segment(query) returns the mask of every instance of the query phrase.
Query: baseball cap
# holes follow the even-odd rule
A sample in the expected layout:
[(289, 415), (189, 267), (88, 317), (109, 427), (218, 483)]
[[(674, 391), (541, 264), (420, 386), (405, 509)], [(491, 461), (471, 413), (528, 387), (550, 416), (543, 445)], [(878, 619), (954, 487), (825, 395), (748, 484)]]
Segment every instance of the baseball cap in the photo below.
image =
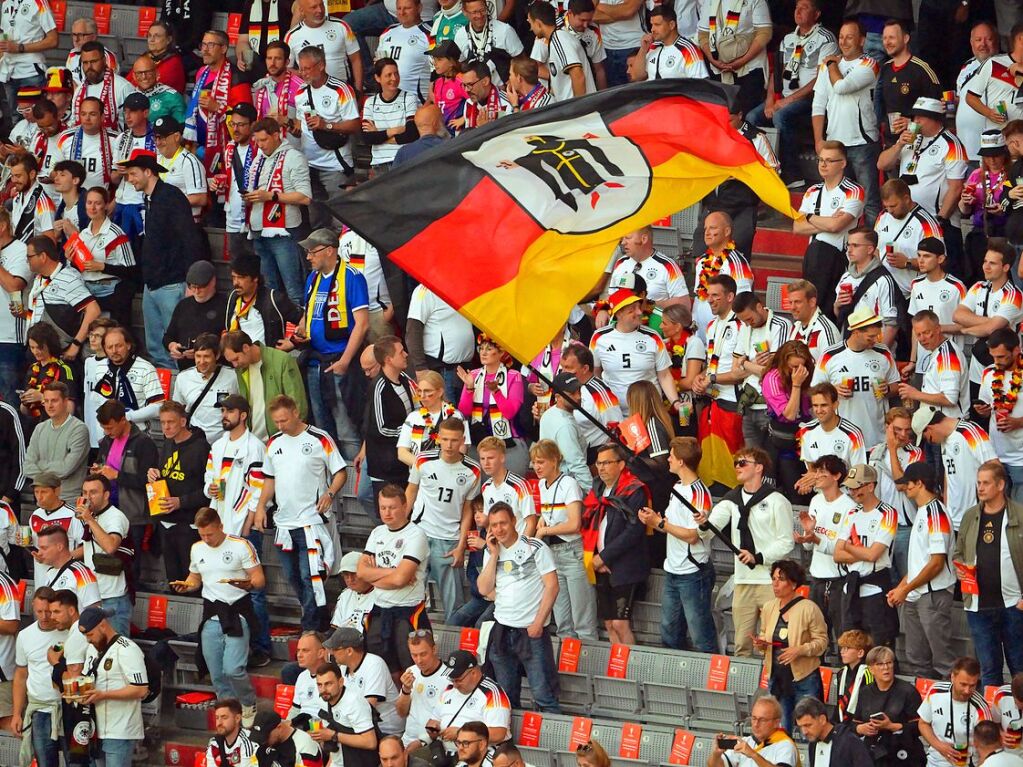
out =
[(217, 400), (216, 405), (219, 409), (232, 410), (236, 410), (250, 412), (250, 406), (247, 400), (242, 396), (238, 394), (231, 394)]
[(467, 650), (458, 649), (452, 652), (448, 657), (445, 663), (450, 672), (449, 677), (455, 680), (467, 671), (480, 665), (475, 654)]
[(582, 384), (576, 376), (572, 374), (564, 372), (559, 372), (552, 381), (553, 387), (557, 391), (564, 391), (570, 393), (575, 393), (581, 390)]
[(147, 149), (141, 148), (134, 148), (127, 160), (118, 161), (116, 164), (121, 168), (126, 169), (132, 167), (138, 167), (148, 169), (155, 173), (166, 173), (167, 169), (162, 166), (157, 159), (155, 153)]
[(610, 313), (613, 317), (622, 309), (630, 305), (641, 301), (640, 297), (630, 290), (622, 288), (616, 291), (609, 296), (610, 308)]
[(61, 486), (61, 479), (56, 473), (49, 471), (41, 471), (33, 479), (33, 485), (38, 487), (53, 488), (57, 488)]
[(362, 633), (357, 629), (350, 627), (342, 627), (335, 630), (333, 634), (323, 643), (324, 649), (333, 650), (351, 648), (361, 648), (364, 644), (364, 639)]
[(348, 572), (352, 573), (356, 572), (358, 564), (361, 558), (361, 554), (356, 551), (352, 551), (343, 556), (340, 563), (340, 572), (344, 573)]
[(264, 710), (256, 713), (252, 724), (249, 729), (249, 739), (260, 746), (264, 746), (268, 745), (268, 739), (270, 734), (276, 727), (280, 725), (282, 720), (279, 714), (272, 710)]
[(212, 263), (208, 261), (203, 260), (194, 262), (189, 268), (187, 272), (185, 281), (187, 285), (193, 285), (206, 286), (215, 276), (215, 270)]
[(299, 247), (306, 251), (325, 246), (337, 247), (339, 242), (339, 234), (328, 228), (324, 227), (315, 230), (305, 239), (299, 242)]
[(230, 114), (237, 115), (251, 121), (254, 121), (258, 119), (258, 114), (255, 108), (252, 104), (245, 102), (241, 102), (233, 106), (229, 111)]
[(849, 471), (846, 478), (843, 482), (843, 486), (851, 489), (855, 489), (861, 487), (866, 484), (877, 482), (878, 478), (876, 470), (872, 467), (866, 464), (856, 464)]
[(864, 307), (852, 313), (848, 319), (848, 330), (854, 330), (861, 329), (881, 324), (882, 320), (872, 308)]
[(93, 630), (104, 620), (112, 615), (113, 613), (97, 606), (90, 606), (81, 612), (78, 620), (79, 630), (82, 632), (88, 632)]
[(166, 115), (158, 118), (153, 125), (153, 134), (160, 137), (166, 137), (174, 133), (182, 132), (184, 126), (172, 116)]
[(923, 404), (914, 413), (912, 418), (911, 425), (913, 431), (917, 436), (916, 444), (921, 444), (923, 440), (925, 429), (944, 416), (939, 409), (931, 405)]
[(459, 46), (452, 40), (445, 40), (438, 43), (432, 48), (424, 52), (426, 55), (437, 58), (449, 58), (458, 61), (461, 57), (461, 52)]
[(150, 99), (144, 94), (137, 92), (133, 92), (126, 97), (123, 103), (123, 109), (142, 111), (150, 109), (151, 105)]
[(904, 470), (902, 476), (894, 481), (896, 485), (904, 485), (910, 482), (922, 482), (925, 486), (929, 488), (934, 486), (936, 479), (936, 475), (933, 467), (926, 462), (918, 461), (908, 465)]

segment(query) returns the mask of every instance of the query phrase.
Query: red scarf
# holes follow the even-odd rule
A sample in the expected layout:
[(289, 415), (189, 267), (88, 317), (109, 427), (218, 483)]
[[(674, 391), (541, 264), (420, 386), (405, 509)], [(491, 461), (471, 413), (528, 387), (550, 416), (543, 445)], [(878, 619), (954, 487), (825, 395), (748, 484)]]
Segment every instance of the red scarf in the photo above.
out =
[(208, 172), (215, 171), (220, 161), (220, 151), (226, 146), (228, 138), (225, 115), (233, 78), (233, 71), (230, 62), (226, 60), (215, 74), (207, 65), (200, 69), (196, 79), (196, 89), (210, 91), (210, 95), (219, 106), (213, 112), (206, 112), (197, 105), (197, 120), (200, 112), (204, 115), (206, 123), (205, 150), (203, 160)]
[[(285, 203), (264, 202), (262, 212), (262, 228), (264, 233), (271, 230), (286, 230), (285, 223)], [(277, 154), (266, 187), (266, 191), (283, 193), (283, 167), (288, 149)]]
[(500, 111), (500, 99), (498, 89), (493, 85), (487, 98), (485, 105), (481, 105), (470, 99), (466, 101), (465, 112), (465, 124), (464, 129), (468, 129), (477, 127), (479, 123), (479, 117), (482, 111), (486, 112), (489, 121), (493, 121), (497, 119)]
[[(104, 77), (99, 98), (103, 105), (103, 126), (116, 131), (118, 127), (117, 110), (114, 89), (114, 73), (108, 68), (104, 73)], [(73, 122), (77, 125), (79, 121), (80, 106), (87, 94), (88, 83), (84, 83), (75, 91), (73, 105)]]

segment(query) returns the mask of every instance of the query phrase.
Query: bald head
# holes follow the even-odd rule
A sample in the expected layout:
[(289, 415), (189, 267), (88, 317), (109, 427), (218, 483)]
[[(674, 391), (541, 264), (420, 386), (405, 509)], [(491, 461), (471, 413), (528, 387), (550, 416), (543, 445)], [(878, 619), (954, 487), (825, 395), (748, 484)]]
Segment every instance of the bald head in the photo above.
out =
[(360, 355), (360, 365), (365, 375), (369, 378), (375, 378), (380, 372), (381, 368), (380, 364), (376, 361), (374, 353), (374, 344), (369, 344)]
[(414, 117), (414, 121), (420, 136), (434, 135), (435, 136), (448, 137), (448, 132), (440, 108), (434, 104), (428, 104), (420, 107), (416, 112)]
[(704, 222), (704, 238), (706, 246), (714, 251), (721, 249), (732, 239), (732, 219), (726, 212), (711, 212), (706, 215)]

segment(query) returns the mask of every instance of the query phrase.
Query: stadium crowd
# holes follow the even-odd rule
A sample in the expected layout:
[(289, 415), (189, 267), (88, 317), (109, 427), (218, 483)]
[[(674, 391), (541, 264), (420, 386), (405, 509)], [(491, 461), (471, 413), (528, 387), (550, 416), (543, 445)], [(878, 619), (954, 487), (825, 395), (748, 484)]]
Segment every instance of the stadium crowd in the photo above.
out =
[[(197, 660), (218, 695), (205, 765), (526, 767), (511, 731), (525, 676), (538, 711), (561, 711), (552, 636), (636, 645), (632, 616), (653, 569), (664, 569), (660, 642), (669, 649), (763, 657), (767, 692), (752, 705), (748, 735), (718, 734), (707, 767), (797, 767), (796, 737), (810, 742), (810, 764), (1019, 767), (1023, 732), (1023, 260), (1023, 8), (1012, 0), (923, 0), (916, 18), (909, 0), (674, 0), (567, 0), (383, 0), (334, 17), (321, 0), (165, 1), (139, 58), (118, 62), (90, 17), (73, 20), (65, 64), (46, 68), (61, 39), (47, 0), (1, 0), (0, 14), (2, 100), (0, 282), (9, 299), (0, 330), (0, 726), (22, 737), (22, 763), (131, 765), (144, 736), (142, 705), (160, 694), (160, 662), (131, 638), (136, 590), (201, 596)], [(787, 284), (782, 312), (754, 290), (757, 192), (731, 179), (701, 201), (691, 261), (658, 251), (651, 226), (626, 234), (601, 279), (534, 360), (516, 360), (424, 285), (414, 285), (362, 236), (344, 226), (344, 191), (489, 122), (633, 81), (704, 77), (735, 85), (732, 124), (802, 199), (791, 232), (807, 238), (802, 279)], [(260, 705), (249, 671), (270, 664), (272, 608), (261, 558), (267, 535), (302, 610), (296, 657), (280, 674), (295, 694), (286, 716)], [(343, 551), (342, 490), (349, 484), (376, 525), (363, 550)], [(729, 635), (715, 622), (714, 540), (734, 553)], [(448, 625), (483, 629), (481, 649), (440, 656), (427, 609)], [(975, 657), (956, 657), (951, 619), (964, 609)], [(594, 738), (577, 747), (579, 767), (609, 767), (611, 757)], [(550, 204), (577, 210), (578, 188), (552, 179)], [(840, 665), (837, 707), (827, 708), (820, 667)], [(215, 9), (242, 13), (236, 42), (212, 25)], [(165, 580), (146, 582), (142, 560), (161, 557)], [(574, 173), (579, 154), (541, 146)], [(22, 626), (19, 597), (30, 580), (30, 623)], [(218, 261), (230, 267), (230, 292), (218, 292)], [(904, 676), (936, 680), (924, 696)], [(223, 253), (211, 250), (211, 231), (224, 230)], [(777, 154), (762, 127), (776, 128)]]

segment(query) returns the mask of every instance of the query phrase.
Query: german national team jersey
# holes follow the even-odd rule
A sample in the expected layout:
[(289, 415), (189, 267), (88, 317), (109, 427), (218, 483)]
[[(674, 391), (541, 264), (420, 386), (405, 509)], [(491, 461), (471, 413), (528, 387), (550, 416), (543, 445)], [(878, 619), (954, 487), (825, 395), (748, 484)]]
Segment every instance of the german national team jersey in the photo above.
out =
[[(936, 682), (923, 699), (917, 713), (921, 720), (930, 724), (937, 739), (961, 750), (963, 755), (963, 763), (976, 764), (977, 755), (972, 743), (973, 730), (977, 723), (983, 721), (997, 721), (997, 717), (979, 692), (974, 692), (968, 701), (958, 701), (953, 697), (950, 681)], [(948, 761), (932, 747), (927, 746), (927, 767), (951, 767)]]
[(906, 579), (911, 582), (922, 571), (933, 555), (942, 555), (946, 557), (945, 563), (939, 572), (926, 584), (910, 592), (905, 599), (909, 602), (915, 602), (927, 593), (951, 588), (956, 582), (952, 561), (955, 534), (952, 526), (952, 522), (941, 501), (935, 498), (925, 506), (918, 509), (908, 546)]
[[(17, 585), (4, 573), (0, 573), (0, 620), (9, 621), (20, 621), (20, 607), (17, 595)], [(16, 634), (7, 634), (0, 637), (0, 669), (4, 680), (13, 680), (16, 662)]]
[[(880, 542), (885, 550), (875, 562), (859, 561), (838, 566), (842, 575), (854, 572), (865, 578), (876, 572), (882, 571), (891, 567), (891, 552), (898, 526), (898, 513), (895, 508), (881, 500), (876, 507), (868, 511), (858, 504), (853, 512), (846, 516), (837, 539), (868, 549)], [(864, 584), (859, 587), (859, 595), (862, 597), (880, 594), (882, 590), (880, 586)]]
[[(966, 286), (954, 276), (947, 274), (936, 280), (928, 279), (928, 275), (923, 275), (913, 280), (910, 291), (908, 313), (910, 317), (923, 310), (930, 310), (936, 313), (941, 325), (953, 324), (954, 311), (964, 299), (966, 295)], [(931, 353), (918, 345), (916, 373), (922, 373)], [(957, 347), (961, 348), (959, 337), (952, 337)]]
[[(900, 299), (900, 288), (891, 274), (886, 271), (864, 290), (859, 300), (853, 305), (850, 315), (860, 311), (870, 311), (881, 319), (885, 325), (896, 325), (898, 321), (898, 307)], [(884, 270), (884, 266), (872, 261), (870, 271), (859, 273), (854, 273), (851, 266), (841, 277), (836, 287), (836, 296), (828, 298), (832, 301), (845, 290), (850, 291), (850, 295), (854, 295), (868, 275), (876, 269)]]
[[(887, 443), (883, 442), (870, 449), (868, 453), (867, 462), (877, 471), (878, 477), (876, 492), (877, 497), (887, 499), (897, 512), (897, 525), (902, 526), (912, 526), (918, 508), (894, 482)], [(910, 442), (898, 448), (897, 453), (899, 464), (903, 470), (911, 463), (925, 460), (923, 450)]]
[[(539, 479), (540, 508), (539, 512), (543, 519), (545, 527), (552, 527), (568, 522), (568, 508), (573, 504), (580, 503), (580, 514), (583, 495), (580, 485), (571, 475), (562, 473), (549, 485), (546, 479)], [(555, 541), (548, 537), (546, 542), (550, 545), (562, 542), (571, 542), (581, 539), (581, 533), (568, 533), (557, 536), (560, 540)]]
[(1023, 710), (1017, 704), (1012, 694), (1011, 685), (1003, 685), (994, 691), (991, 707), (996, 711), (1001, 724), (1004, 749), (1018, 755), (1023, 745)]
[(951, 339), (947, 339), (929, 355), (923, 373), (921, 391), (927, 394), (942, 394), (951, 402), (951, 406), (941, 407), (942, 412), (946, 415), (959, 418), (970, 407), (969, 390), (969, 379), (966, 358)]
[[(480, 721), (492, 729), (501, 729), (507, 732), (506, 740), (511, 738), (511, 706), (507, 695), (492, 679), (484, 677), (474, 690), (467, 695), (460, 692), (452, 684), (448, 684), (436, 701), (429, 719), (434, 719), (438, 721), (441, 731), (449, 727), (459, 727), (468, 721)], [(454, 744), (450, 741), (444, 741), (445, 748), (454, 753)]]
[(903, 254), (908, 258), (916, 259), (919, 242), (927, 237), (935, 237), (943, 240), (942, 228), (934, 216), (918, 204), (903, 219), (897, 219), (886, 211), (882, 211), (873, 227), (878, 235), (878, 249), (882, 262), (895, 278), (904, 295), (909, 296), (912, 283), (920, 274), (912, 268), (898, 268), (890, 265), (884, 256), (888, 245), (891, 244), (894, 252)]
[(866, 462), (866, 447), (863, 433), (854, 423), (844, 418), (840, 418), (837, 425), (830, 431), (826, 430), (817, 418), (806, 423), (797, 431), (796, 437), (800, 460), (808, 464), (814, 462), (824, 455), (834, 455), (842, 459), (848, 467)]
[(14, 232), (22, 231), (20, 239), (27, 244), (32, 237), (42, 235), (46, 232), (53, 230), (56, 213), (53, 201), (44, 191), (38, 181), (25, 192), (20, 192), (13, 197), (11, 211), (11, 225)]
[(857, 353), (844, 344), (828, 350), (820, 357), (812, 379), (812, 385), (829, 382), (836, 386), (846, 386), (852, 390), (852, 397), (839, 397), (839, 412), (841, 416), (859, 426), (868, 446), (884, 441), (884, 418), (889, 408), (887, 395), (881, 395), (878, 386), (886, 382), (889, 386), (899, 383), (901, 377), (891, 352), (884, 345), (878, 345)]
[(945, 471), (947, 508), (948, 514), (952, 520), (954, 528), (958, 529), (963, 516), (968, 509), (977, 504), (976, 488), (975, 484), (978, 470), (983, 463), (998, 457), (987, 431), (970, 421), (960, 420), (955, 430), (941, 446), (941, 453)]
[(736, 283), (736, 294), (753, 290), (753, 272), (749, 262), (744, 255), (730, 247), (725, 249), (724, 254), (714, 255), (705, 254), (697, 261), (695, 271), (694, 297), (692, 314), (695, 327), (699, 335), (706, 341), (706, 328), (713, 318), (713, 313), (706, 299), (706, 280), (718, 274), (730, 276)]
[(410, 583), (399, 589), (374, 589), (375, 603), (383, 607), (413, 607), (421, 604), (425, 597), (426, 570), (429, 553), (429, 543), (427, 537), (417, 525), (408, 522), (401, 528), (393, 530), (384, 525), (377, 526), (370, 535), (364, 551), (375, 558), (375, 566), (385, 568), (397, 568), (402, 561), (408, 560), (416, 564), (416, 576)]
[[(964, 110), (957, 109), (955, 116), (955, 128), (957, 136), (961, 139), (967, 150), (968, 156), (971, 161), (979, 161), (980, 136), (986, 129), (986, 117), (968, 106)], [(987, 61), (982, 61), (972, 56), (962, 66), (957, 77), (955, 91), (959, 103), (967, 105), (967, 96), (974, 79)], [(1015, 92), (1015, 84), (1012, 91)], [(999, 125), (996, 129), (1001, 130)]]
[(620, 332), (614, 325), (609, 325), (596, 331), (591, 338), (590, 348), (594, 355), (596, 367), (600, 369), (603, 381), (611, 388), (618, 400), (623, 414), (627, 415), (627, 389), (633, 383), (642, 379), (658, 385), (657, 373), (671, 367), (671, 361), (663, 340), (657, 332), (643, 326), (629, 333)]
[(814, 532), (819, 539), (819, 543), (804, 543), (803, 548), (813, 551), (809, 571), (813, 579), (839, 578), (842, 574), (833, 557), (837, 540), (849, 517), (855, 513), (858, 507), (855, 501), (843, 492), (839, 492), (838, 497), (832, 501), (827, 501), (822, 493), (814, 493), (810, 501), (808, 515), (814, 519)]
[(655, 250), (649, 257), (639, 261), (631, 257), (624, 256), (615, 261), (611, 272), (610, 285), (616, 285), (623, 275), (634, 273), (643, 277), (647, 287), (647, 298), (651, 301), (656, 302), (688, 296), (689, 293), (684, 274), (677, 262)]
[[(772, 309), (767, 309), (767, 318), (764, 324), (758, 327), (745, 323), (740, 326), (739, 336), (734, 354), (738, 357), (744, 357), (752, 361), (760, 354), (764, 352), (776, 352), (788, 339), (792, 329), (792, 320), (775, 313)], [(749, 375), (744, 381), (759, 391), (760, 387), (760, 377), (755, 375)], [(766, 405), (762, 404), (753, 405), (753, 409), (766, 409)]]
[(444, 540), (457, 540), (460, 536), (460, 525), (464, 503), (479, 495), (481, 470), (478, 464), (470, 458), (461, 455), (453, 464), (443, 460), (436, 449), (419, 453), (410, 471), (409, 484), (418, 486), (418, 490), (412, 512), (412, 520), (421, 527), (428, 537)]
[(303, 670), (294, 682), (294, 693), (288, 718), (290, 719), (304, 713), (315, 719), (319, 719), (319, 713), (324, 707), (324, 703), (319, 694), (315, 676), (308, 670)]
[(799, 212), (816, 216), (834, 216), (840, 213), (848, 213), (853, 217), (848, 226), (842, 232), (818, 232), (812, 238), (844, 252), (848, 231), (857, 226), (864, 210), (865, 196), (864, 188), (844, 176), (835, 187), (829, 190), (824, 183), (814, 184), (805, 192), (799, 208)]
[(782, 74), (782, 96), (787, 97), (799, 89), (807, 85), (817, 77), (819, 67), (824, 58), (840, 54), (834, 34), (820, 24), (816, 24), (804, 35), (798, 28), (784, 36), (779, 47), (779, 52), (784, 63)]
[(86, 189), (96, 186), (108, 186), (110, 179), (109, 175), (112, 168), (113, 159), (112, 148), (117, 136), (113, 132), (105, 129), (94, 135), (87, 135), (82, 128), (72, 128), (61, 133), (56, 142), (56, 149), (53, 154), (54, 163), (64, 160), (73, 160), (82, 164), (86, 172), (86, 177), (82, 186)]
[(80, 609), (84, 609), (101, 601), (98, 585), (94, 572), (83, 563), (78, 561), (71, 561), (68, 565), (60, 568), (48, 567), (41, 579), (34, 581), (43, 585), (47, 585), (55, 591), (66, 589), (75, 592)]
[[(734, 312), (729, 312), (727, 317), (714, 317), (707, 328), (707, 362), (706, 373), (719, 375), (731, 372), (736, 364), (735, 356), (743, 356), (738, 346), (743, 325), (737, 318)], [(707, 395), (716, 400), (730, 402), (737, 402), (740, 385), (734, 384), (717, 384), (707, 389)]]
[[(511, 547), (499, 546), (496, 576), (494, 617), (499, 624), (511, 628), (526, 628), (536, 619), (544, 594), (543, 576), (557, 571), (553, 556), (548, 546), (539, 539), (519, 535)], [(490, 548), (484, 551), (484, 568), (492, 555)]]
[(821, 355), (827, 350), (840, 343), (843, 337), (835, 324), (818, 308), (805, 326), (799, 320), (794, 320), (788, 340), (795, 340), (800, 341), (807, 345), (815, 361), (819, 361)]
[(97, 386), (97, 392), (107, 400), (118, 399), (118, 393), (116, 381), (119, 376), (130, 388), (137, 405), (125, 408), (130, 411), (160, 402), (166, 398), (155, 367), (149, 361), (137, 356), (127, 369), (115, 370), (111, 363), (107, 363), (105, 374)]
[(417, 739), (426, 744), (430, 739), (425, 728), (433, 713), (441, 694), (450, 685), (450, 669), (446, 664), (440, 663), (431, 674), (425, 674), (415, 663), (406, 670), (413, 675), (410, 697), (410, 706), (402, 742), (406, 747)]
[(252, 544), (245, 538), (227, 535), (221, 543), (215, 547), (201, 540), (193, 544), (190, 554), (189, 572), (198, 574), (202, 580), (202, 596), (205, 601), (233, 604), (247, 596), (247, 591), (225, 581), (232, 580), (243, 580), (248, 578), (247, 572), (260, 565), (259, 557)]
[[(77, 517), (75, 508), (65, 503), (53, 510), (47, 510), (40, 507), (35, 509), (30, 516), (28, 523), (32, 530), (32, 546), (38, 546), (38, 534), (46, 528), (56, 526), (60, 527), (68, 534), (68, 546), (71, 551), (83, 543), (85, 528), (83, 524)], [(48, 566), (36, 560), (34, 560), (34, 582), (46, 585), (44, 579)]]
[[(167, 183), (178, 188), (186, 196), (207, 193), (208, 189), (205, 167), (200, 159), (186, 148), (181, 147), (171, 157), (159, 156), (159, 161), (162, 166), (167, 169), (167, 173), (161, 173), (160, 178)], [(192, 205), (192, 215), (197, 218), (201, 214), (202, 206)]]
[[(295, 99), (296, 112), (301, 122), (301, 147), (310, 167), (318, 170), (347, 172), (333, 149), (327, 149), (319, 146), (316, 142), (305, 118), (313, 113), (329, 123), (337, 123), (360, 118), (357, 95), (347, 84), (336, 78), (328, 77), (324, 85), (317, 88), (308, 85), (300, 90)], [(351, 142), (347, 142), (338, 151), (344, 161), (350, 168), (353, 164)]]
[[(40, 41), (51, 31), (57, 28), (48, 0), (5, 0), (0, 8), (0, 30), (8, 41), (24, 43), (32, 43)], [(46, 57), (41, 51), (20, 53), (12, 49), (0, 59), (0, 80), (6, 83), (16, 79), (41, 77), (46, 67)]]
[(583, 72), (585, 90), (585, 94), (597, 92), (591, 67), (581, 41), (570, 31), (556, 28), (546, 45), (547, 53), (546, 62), (548, 66), (550, 78), (550, 91), (556, 102), (566, 101), (575, 97), (570, 71), (574, 68), (578, 68)]
[(576, 29), (566, 23), (564, 15), (559, 15), (556, 26), (560, 29), (565, 27), (578, 38), (591, 65), (601, 63), (606, 60), (606, 54), (599, 26), (591, 24), (580, 29)]
[(430, 87), (430, 58), (424, 54), (433, 46), (429, 25), (422, 22), (411, 27), (404, 27), (399, 24), (388, 27), (379, 38), (377, 57), (390, 57), (397, 63), (402, 89), (417, 94), (421, 100), (426, 100)]
[[(206, 751), (206, 764), (222, 766), (245, 765), (250, 764), (257, 751), (258, 746), (249, 739), (247, 729), (242, 727), (233, 743), (227, 743), (225, 739), (211, 738)], [(224, 752), (221, 753), (220, 743), (224, 744)]]
[(288, 44), (291, 50), (290, 64), (293, 69), (298, 69), (298, 54), (306, 47), (312, 46), (320, 48), (324, 53), (326, 61), (326, 71), (329, 76), (349, 83), (352, 75), (348, 57), (359, 54), (359, 48), (357, 38), (347, 23), (341, 20), (328, 17), (321, 26), (314, 28), (303, 22), (289, 30), (283, 41)]
[(360, 593), (354, 589), (344, 589), (339, 597), (330, 621), (331, 625), (336, 628), (349, 627), (357, 629), (360, 633), (364, 632), (367, 621), (376, 604), (376, 595), (382, 591), (371, 587), (364, 593)]
[(673, 43), (667, 44), (655, 42), (648, 51), (646, 57), (646, 73), (649, 80), (680, 78), (702, 79), (708, 77), (708, 71), (703, 54), (699, 47), (687, 38), (679, 35)]
[[(1009, 71), (1015, 62), (1009, 53), (993, 55), (982, 64), (967, 85), (967, 92), (976, 95), (985, 106), (997, 111), (1001, 103), (1009, 121), (1023, 118), (1023, 106), (1016, 101), (1018, 87), (1015, 76)], [(1001, 130), (1005, 123), (996, 123), (986, 119), (980, 132), (991, 130)], [(972, 112), (972, 107), (967, 106), (964, 97), (962, 102)]]
[[(709, 516), (713, 503), (710, 491), (702, 481), (698, 479), (691, 484), (679, 482), (674, 485), (674, 492), (670, 497), (664, 516), (666, 523), (690, 529), (698, 529), (692, 510), (674, 494), (678, 494), (699, 512)], [(710, 560), (710, 542), (706, 531), (700, 531), (700, 539), (694, 543), (689, 543), (671, 535), (666, 535), (666, 557), (664, 563), (664, 571), (678, 575), (689, 575), (696, 572)]]
[[(401, 88), (391, 101), (386, 101), (381, 94), (375, 94), (368, 97), (363, 107), (363, 119), (373, 123), (377, 131), (404, 126), (413, 119), (416, 111), (422, 102), (419, 96), (409, 90)], [(399, 148), (398, 143), (385, 142), (372, 145), (372, 165), (385, 164), (392, 162)], [(402, 76), (402, 85), (405, 81)]]
[(326, 491), (333, 476), (345, 468), (346, 464), (332, 438), (324, 431), (312, 426), (308, 426), (295, 437), (280, 431), (268, 441), (263, 467), (264, 477), (274, 479), (277, 508), (274, 519), (277, 528), (293, 529), (322, 523), (323, 519), (316, 509), (317, 502)]
[[(617, 396), (613, 390), (599, 378), (593, 377), (582, 386), (580, 409), (584, 410), (605, 426), (623, 420), (622, 409)], [(589, 447), (596, 447), (606, 443), (606, 434), (587, 419), (582, 413), (575, 411), (573, 413), (581, 434)]]
[(512, 509), (516, 518), (516, 528), (520, 535), (524, 532), (527, 519), (537, 514), (531, 489), (524, 479), (516, 474), (508, 472), (504, 481), (500, 485), (496, 484), (492, 478), (486, 480), (482, 485), (481, 493), (484, 501), (484, 512), (487, 516), (494, 504), (500, 502), (507, 503)]
[[(1001, 317), (1006, 320), (1010, 329), (1016, 330), (1023, 316), (1023, 291), (1013, 285), (1012, 280), (1007, 280), (1000, 289), (995, 289), (991, 283), (986, 281), (977, 282), (970, 288), (962, 302), (963, 306), (980, 317)], [(970, 383), (980, 383), (984, 366), (975, 356), (971, 356), (970, 371)]]
[(469, 63), (486, 60), (491, 70), (493, 84), (503, 91), (504, 81), (497, 72), (492, 58), (488, 58), (488, 53), (502, 52), (513, 58), (523, 52), (523, 45), (518, 35), (510, 25), (498, 20), (495, 14), (491, 13), (486, 27), (478, 32), (468, 24), (458, 29), (453, 38), (461, 53), (461, 60)]
[[(943, 130), (934, 136), (928, 138), (919, 133), (912, 144), (904, 146), (900, 154), (900, 172), (903, 177), (915, 177), (917, 182), (909, 185), (912, 200), (933, 215), (937, 215), (949, 186), (949, 181), (964, 180), (969, 172), (967, 152), (961, 141), (949, 131)], [(952, 220), (955, 226), (960, 216), (959, 209), (957, 205)]]

